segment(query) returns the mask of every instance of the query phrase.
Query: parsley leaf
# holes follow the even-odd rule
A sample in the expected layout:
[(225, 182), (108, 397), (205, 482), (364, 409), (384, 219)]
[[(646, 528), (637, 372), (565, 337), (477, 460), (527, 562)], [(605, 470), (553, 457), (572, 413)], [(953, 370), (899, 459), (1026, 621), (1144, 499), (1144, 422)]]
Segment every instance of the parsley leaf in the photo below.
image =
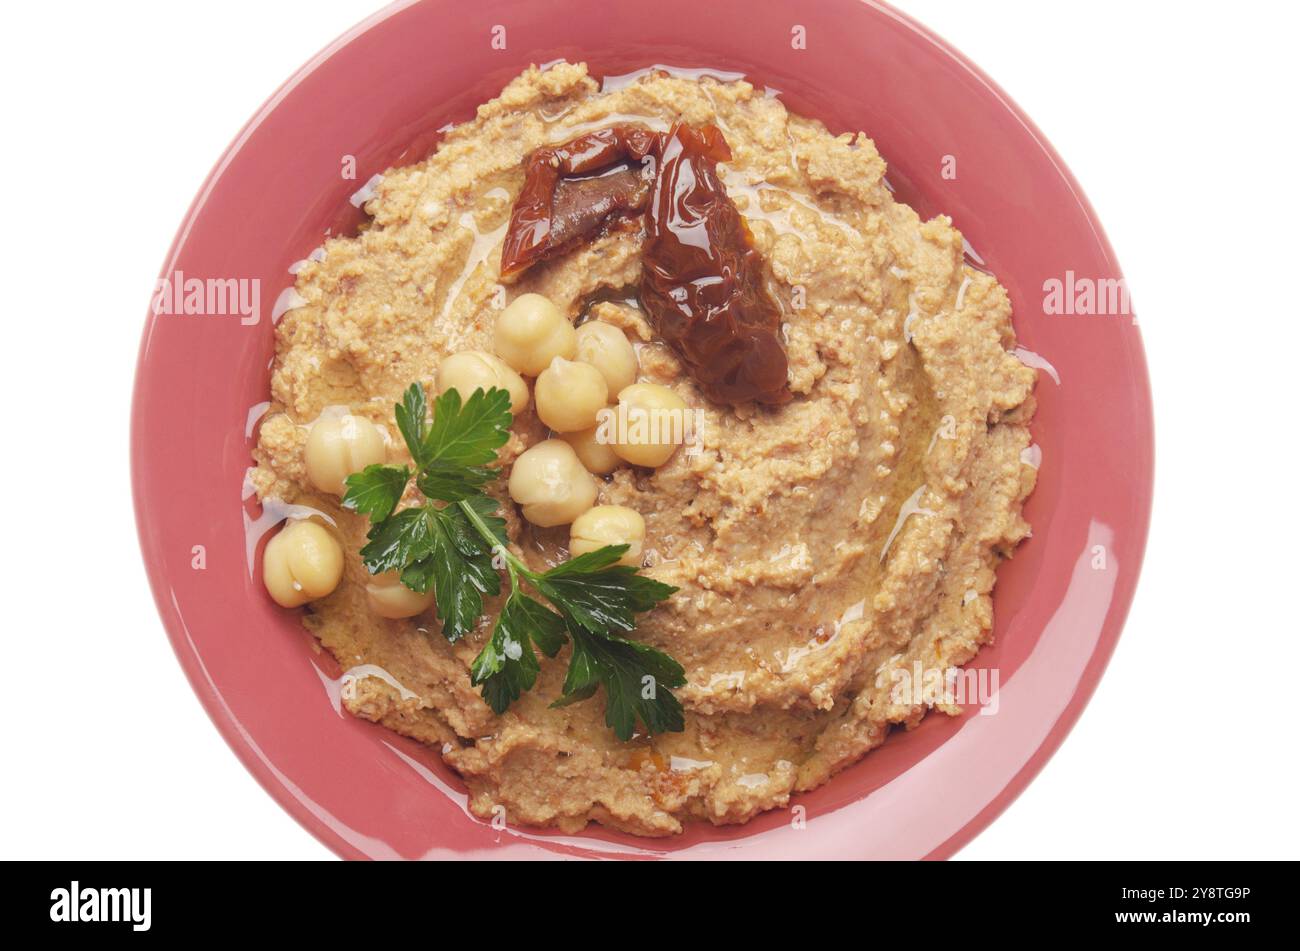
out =
[(360, 551), (363, 562), (371, 574), (403, 569), (408, 565), (426, 558), (433, 552), (433, 511), (425, 507), (412, 507), (373, 524), (367, 535), (368, 542)]
[(684, 670), (671, 657), (647, 645), (617, 636), (614, 631), (629, 633), (635, 629), (635, 614), (649, 610), (678, 589), (638, 574), (635, 568), (615, 564), (628, 548), (625, 544), (602, 548), (566, 561), (535, 578), (535, 587), (566, 615), (573, 651), (561, 698), (552, 705), (561, 706), (590, 698), (602, 686), (605, 692), (606, 722), (621, 740), (629, 740), (639, 720), (651, 734), (684, 729), (682, 707), (670, 689), (685, 684)]
[[(492, 551), (473, 529), (463, 511), (457, 507), (450, 506), (442, 509), (426, 509), (437, 514), (435, 521), (438, 530), (434, 537), (431, 555), (415, 567), (420, 573), (420, 577), (431, 574), (434, 589), (437, 615), (443, 622), (443, 635), (453, 643), (473, 629), (483, 612), (483, 595), (494, 596), (500, 592), (500, 578), (492, 562)], [(404, 571), (403, 582), (408, 582)]]
[[(509, 394), (502, 389), (476, 390), (465, 402), (453, 388), (435, 399), (431, 408), (419, 383), (409, 386), (395, 410), (396, 422), (416, 467), (375, 465), (348, 477), (343, 506), (368, 516), (372, 524), (360, 555), (369, 572), (399, 571), (402, 583), (421, 594), (432, 589), (443, 635), (453, 643), (475, 629), (484, 612), (484, 599), (501, 593), (500, 565), (507, 572), (511, 587), (487, 641), (471, 665), (471, 682), (480, 687), (485, 701), (499, 715), (536, 683), (541, 668), (537, 651), (555, 658), (567, 642), (573, 645), (558, 707), (590, 698), (604, 688), (606, 722), (620, 739), (630, 739), (639, 721), (650, 734), (684, 729), (683, 712), (671, 689), (685, 684), (684, 670), (669, 655), (624, 636), (635, 630), (636, 615), (652, 609), (678, 590), (616, 563), (628, 546), (607, 546), (539, 573), (510, 551), (505, 520), (497, 514), (499, 503), (482, 490), (497, 475), (497, 451), (508, 439), (512, 419)], [(412, 477), (425, 502), (397, 511)], [(549, 606), (523, 592), (525, 584), (550, 602)]]
[(604, 688), (606, 705), (605, 722), (620, 740), (627, 741), (633, 736), (638, 719), (650, 735), (684, 730), (683, 709), (671, 689), (685, 684), (684, 669), (667, 655), (639, 642), (611, 636), (602, 637), (573, 624), (569, 629), (573, 644), (573, 652), (564, 688), (564, 696), (551, 706), (562, 706), (591, 697), (599, 686)]
[(348, 488), (342, 500), (343, 507), (367, 515), (374, 521), (383, 521), (389, 517), (400, 500), (411, 477), (409, 467), (375, 464), (366, 467), (362, 472), (349, 475), (345, 481)]
[(437, 616), (443, 623), (442, 634), (453, 643), (473, 629), (483, 612), (483, 595), (494, 596), (500, 592), (500, 578), (493, 566), (491, 549), (480, 537), (463, 511), (456, 507), (420, 506), (406, 509), (372, 526), (368, 534), (368, 543), (360, 552), (364, 564), (372, 574), (400, 569), (402, 583), (420, 593), (434, 589)]
[(498, 544), (504, 547), (510, 545), (506, 529), (506, 520), (496, 515), (499, 505), (495, 499), (482, 495), (478, 495), (465, 500), (464, 505), (473, 511), (478, 521), (482, 523)]
[[(489, 465), (496, 461), (496, 450), (508, 440), (511, 421), (510, 398), (506, 391), (495, 388), (489, 391), (476, 390), (462, 406), (459, 392), (452, 388), (435, 400), (433, 423), (425, 431), (411, 427), (407, 442), (418, 435), (420, 443), (411, 453), (418, 463), (417, 487), (427, 498), (448, 502), (459, 502), (480, 494), (481, 487), (499, 475), (499, 470)], [(421, 401), (410, 397), (403, 403), (407, 413), (420, 411)], [(398, 423), (405, 436), (407, 429), (399, 415)]]
[(605, 547), (569, 560), (544, 573), (538, 580), (537, 587), (549, 600), (562, 607), (582, 628), (601, 635), (613, 628), (628, 634), (635, 629), (635, 614), (646, 611), (675, 592), (676, 588), (638, 574), (635, 568), (614, 564), (627, 551), (627, 545)]
[(463, 405), (458, 391), (452, 388), (437, 398), (434, 407), (434, 419), (425, 440), (426, 464), (440, 462), (449, 467), (480, 467), (497, 462), (496, 450), (508, 440), (512, 418), (509, 393), (502, 389), (494, 388), (488, 391), (477, 389)]
[(464, 467), (435, 462), (419, 473), (416, 486), (428, 498), (448, 502), (459, 502), (479, 495), (483, 485), (497, 477), (499, 471), (485, 467)]
[(566, 641), (564, 620), (534, 599), (515, 590), (507, 600), (496, 622), (490, 639), (473, 663), (471, 670), (471, 683), (483, 686), (483, 697), (495, 712), (500, 714), (525, 691), (533, 687), (540, 667), (533, 649), (534, 644), (549, 657), (554, 657)]
[(424, 447), (428, 431), (428, 405), (423, 387), (417, 383), (412, 383), (404, 393), (402, 403), (395, 405), (395, 417), (397, 425), (417, 466), (422, 467), (425, 461)]

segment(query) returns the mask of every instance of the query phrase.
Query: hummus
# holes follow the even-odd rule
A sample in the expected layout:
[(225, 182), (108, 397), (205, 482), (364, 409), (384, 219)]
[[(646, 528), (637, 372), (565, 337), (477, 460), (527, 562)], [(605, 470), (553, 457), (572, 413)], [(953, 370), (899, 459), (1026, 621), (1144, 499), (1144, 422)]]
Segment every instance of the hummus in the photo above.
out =
[[(889, 671), (960, 667), (990, 639), (995, 568), (1030, 531), (1020, 512), (1036, 473), (1026, 462), (1036, 373), (1017, 360), (1008, 295), (992, 276), (964, 265), (962, 237), (943, 216), (925, 222), (890, 195), (882, 159), (865, 134), (836, 136), (748, 84), (652, 73), (603, 93), (581, 64), (528, 70), (446, 137), (428, 160), (383, 174), (364, 207), (372, 219), (356, 237), (333, 238), (296, 275), (300, 304), (278, 322), (270, 414), (261, 427), (251, 479), (261, 499), (316, 508), (335, 522), (346, 554), (342, 585), (307, 609), (303, 622), (344, 669), (364, 668), (343, 693), (348, 711), (434, 746), (467, 783), (473, 814), (574, 831), (593, 821), (643, 836), (673, 835), (691, 820), (738, 824), (822, 783), (884, 741), (892, 725), (915, 726), (935, 701), (899, 696)], [(390, 462), (407, 459), (391, 411), (410, 381), (433, 381), (440, 360), (461, 349), (490, 349), (494, 314), (525, 291), (546, 295), (573, 319), (593, 315), (624, 329), (638, 350), (641, 380), (669, 386), (697, 413), (697, 442), (656, 470), (623, 467), (601, 482), (599, 503), (634, 507), (646, 520), (644, 573), (681, 590), (640, 619), (635, 637), (673, 656), (686, 670), (684, 732), (618, 741), (603, 722), (603, 695), (556, 710), (565, 659), (543, 660), (537, 685), (498, 717), (470, 683), (469, 668), (492, 622), (453, 646), (440, 636), (433, 614), (388, 621), (367, 610), (361, 559), (368, 521), (311, 487), (302, 451), (312, 421), (340, 407), (374, 422), (386, 436)], [(619, 228), (503, 285), (498, 278), (501, 244), (528, 152), (626, 120), (661, 131), (674, 121), (719, 126), (734, 156), (721, 170), (728, 192), (747, 220), (782, 309), (791, 401), (778, 407), (717, 405), (707, 400), (634, 303), (643, 233)], [(494, 486), (515, 552), (539, 569), (566, 558), (567, 529), (539, 529), (523, 521), (499, 483)], [(528, 406), (500, 454), (504, 466), (548, 433)]]

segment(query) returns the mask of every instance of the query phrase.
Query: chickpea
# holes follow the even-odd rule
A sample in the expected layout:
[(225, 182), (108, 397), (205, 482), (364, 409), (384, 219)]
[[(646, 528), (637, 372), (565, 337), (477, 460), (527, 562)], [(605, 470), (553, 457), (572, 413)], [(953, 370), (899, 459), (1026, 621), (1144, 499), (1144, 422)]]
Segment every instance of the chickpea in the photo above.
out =
[(590, 320), (576, 328), (576, 351), (577, 359), (598, 369), (604, 377), (610, 394), (615, 394), (636, 382), (638, 371), (638, 362), (635, 350), (621, 329), (604, 321)]
[(521, 505), (524, 518), (535, 525), (549, 527), (570, 523), (594, 504), (598, 493), (598, 485), (592, 475), (585, 469), (570, 444), (558, 439), (548, 439), (529, 448), (515, 460), (508, 482), (509, 494), (514, 501)]
[(509, 391), (511, 413), (518, 416), (529, 404), (529, 393), (527, 385), (520, 375), (497, 356), (481, 351), (462, 351), (449, 356), (440, 363), (437, 373), (437, 390), (440, 395), (454, 388), (460, 394), (463, 404), (476, 390), (498, 388)]
[(374, 576), (366, 585), (367, 602), (371, 611), (381, 617), (389, 619), (399, 619), (413, 617), (426, 611), (434, 604), (434, 593), (432, 588), (425, 594), (417, 593), (400, 582), (400, 573), (391, 570)]
[(267, 543), (263, 558), (263, 580), (269, 594), (281, 606), (291, 608), (328, 595), (337, 587), (343, 573), (343, 554), (341, 544), (328, 529), (314, 521), (298, 520), (290, 522)]
[(598, 411), (608, 404), (608, 391), (605, 379), (598, 369), (585, 363), (575, 362), (557, 356), (537, 378), (535, 388), (537, 414), (543, 423), (557, 432), (570, 432), (589, 428), (596, 424)]
[(572, 325), (550, 300), (540, 294), (526, 293), (513, 300), (496, 318), (494, 348), (498, 356), (519, 373), (530, 376), (536, 376), (546, 369), (557, 355), (571, 360), (576, 354), (576, 334)]
[(678, 442), (672, 440), (679, 432), (684, 435), (686, 404), (675, 392), (664, 386), (651, 383), (637, 383), (623, 389), (618, 395), (620, 423), (626, 427), (626, 431), (619, 434), (628, 440), (614, 445), (614, 451), (624, 460), (635, 465), (650, 467), (659, 467), (670, 459), (678, 447)]
[(322, 416), (313, 424), (305, 446), (304, 455), (308, 479), (320, 490), (342, 496), (346, 491), (345, 479), (350, 474), (361, 471), (370, 465), (385, 462), (387, 455), (384, 439), (375, 425), (366, 418), (349, 414)]
[(643, 517), (635, 510), (624, 506), (612, 505), (600, 505), (592, 508), (575, 519), (571, 527), (569, 550), (572, 557), (594, 551), (604, 546), (625, 544), (629, 545), (628, 551), (616, 563), (640, 568), (646, 528)]
[(615, 452), (611, 444), (598, 441), (597, 436), (599, 424), (588, 429), (570, 432), (561, 433), (559, 437), (570, 445), (586, 469), (593, 474), (605, 475), (614, 471), (623, 461)]

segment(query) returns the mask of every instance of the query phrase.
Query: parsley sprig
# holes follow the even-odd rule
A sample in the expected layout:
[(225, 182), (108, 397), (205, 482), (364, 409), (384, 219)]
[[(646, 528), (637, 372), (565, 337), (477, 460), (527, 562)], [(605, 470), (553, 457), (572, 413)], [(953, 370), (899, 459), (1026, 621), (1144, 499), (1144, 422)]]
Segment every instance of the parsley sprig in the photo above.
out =
[[(423, 594), (432, 588), (443, 635), (453, 644), (474, 629), (484, 612), (484, 598), (501, 594), (500, 564), (511, 585), (488, 640), (471, 665), (471, 679), (498, 715), (535, 684), (541, 666), (536, 652), (555, 658), (567, 642), (572, 648), (561, 696), (551, 705), (557, 707), (592, 698), (602, 686), (605, 692), (607, 724), (622, 741), (630, 739), (639, 721), (650, 734), (683, 730), (683, 709), (671, 690), (686, 683), (683, 668), (668, 655), (627, 637), (635, 630), (635, 617), (673, 594), (678, 589), (638, 574), (635, 568), (616, 564), (628, 546), (609, 546), (571, 559), (547, 571), (534, 571), (511, 551), (497, 503), (483, 488), (500, 475), (496, 451), (509, 439), (510, 395), (502, 389), (476, 390), (465, 403), (454, 388), (435, 399), (431, 413), (423, 387), (412, 383), (395, 409), (396, 422), (415, 466), (372, 465), (348, 477), (343, 506), (368, 516), (372, 524), (360, 556), (371, 574), (397, 570), (404, 585)], [(412, 478), (422, 498), (417, 504), (397, 510)], [(527, 593), (530, 588), (550, 605)]]

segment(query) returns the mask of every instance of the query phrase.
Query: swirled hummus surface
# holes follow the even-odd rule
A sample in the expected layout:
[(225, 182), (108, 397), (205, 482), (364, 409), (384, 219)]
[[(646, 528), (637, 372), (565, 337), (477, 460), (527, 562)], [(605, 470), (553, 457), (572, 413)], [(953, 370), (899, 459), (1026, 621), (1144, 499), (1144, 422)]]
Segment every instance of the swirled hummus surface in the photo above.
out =
[[(966, 663), (990, 637), (995, 568), (1030, 531), (1020, 512), (1036, 476), (1021, 454), (1029, 446), (1035, 372), (1017, 361), (1008, 296), (993, 277), (964, 265), (962, 237), (943, 216), (924, 222), (885, 187), (885, 164), (865, 134), (835, 136), (748, 84), (653, 73), (605, 93), (579, 64), (527, 70), (446, 137), (430, 159), (383, 174), (364, 207), (372, 219), (356, 237), (332, 238), (296, 276), (301, 303), (278, 322), (270, 413), (261, 428), (252, 480), (260, 497), (315, 507), (336, 521), (347, 555), (344, 583), (305, 613), (304, 623), (345, 669), (372, 664), (390, 675), (358, 678), (344, 696), (349, 711), (435, 746), (468, 785), (473, 813), (573, 831), (593, 821), (643, 835), (673, 835), (691, 820), (737, 824), (819, 785), (884, 741), (892, 725), (914, 726), (929, 708), (892, 695), (894, 668), (946, 668)], [(604, 724), (602, 696), (555, 710), (565, 659), (544, 660), (537, 686), (497, 717), (471, 685), (469, 667), (492, 623), (453, 646), (441, 637), (432, 615), (385, 621), (367, 610), (360, 558), (368, 522), (312, 488), (302, 462), (308, 427), (339, 406), (376, 422), (389, 438), (389, 460), (407, 459), (391, 424), (392, 407), (411, 380), (433, 381), (440, 360), (461, 348), (491, 349), (492, 320), (504, 303), (528, 291), (545, 294), (575, 320), (594, 315), (624, 329), (639, 351), (641, 380), (667, 385), (702, 414), (697, 440), (657, 470), (621, 468), (601, 484), (600, 502), (634, 507), (647, 522), (645, 574), (681, 589), (639, 621), (636, 637), (674, 656), (687, 671), (685, 732), (619, 742)], [(527, 271), (516, 284), (499, 283), (501, 241), (530, 151), (614, 122), (717, 124), (734, 155), (721, 174), (769, 268), (770, 291), (782, 307), (792, 401), (779, 407), (709, 403), (634, 303), (643, 232), (627, 226)], [(539, 568), (564, 559), (567, 532), (528, 526), (497, 484), (515, 552)], [(529, 406), (500, 455), (504, 465), (548, 434)]]

